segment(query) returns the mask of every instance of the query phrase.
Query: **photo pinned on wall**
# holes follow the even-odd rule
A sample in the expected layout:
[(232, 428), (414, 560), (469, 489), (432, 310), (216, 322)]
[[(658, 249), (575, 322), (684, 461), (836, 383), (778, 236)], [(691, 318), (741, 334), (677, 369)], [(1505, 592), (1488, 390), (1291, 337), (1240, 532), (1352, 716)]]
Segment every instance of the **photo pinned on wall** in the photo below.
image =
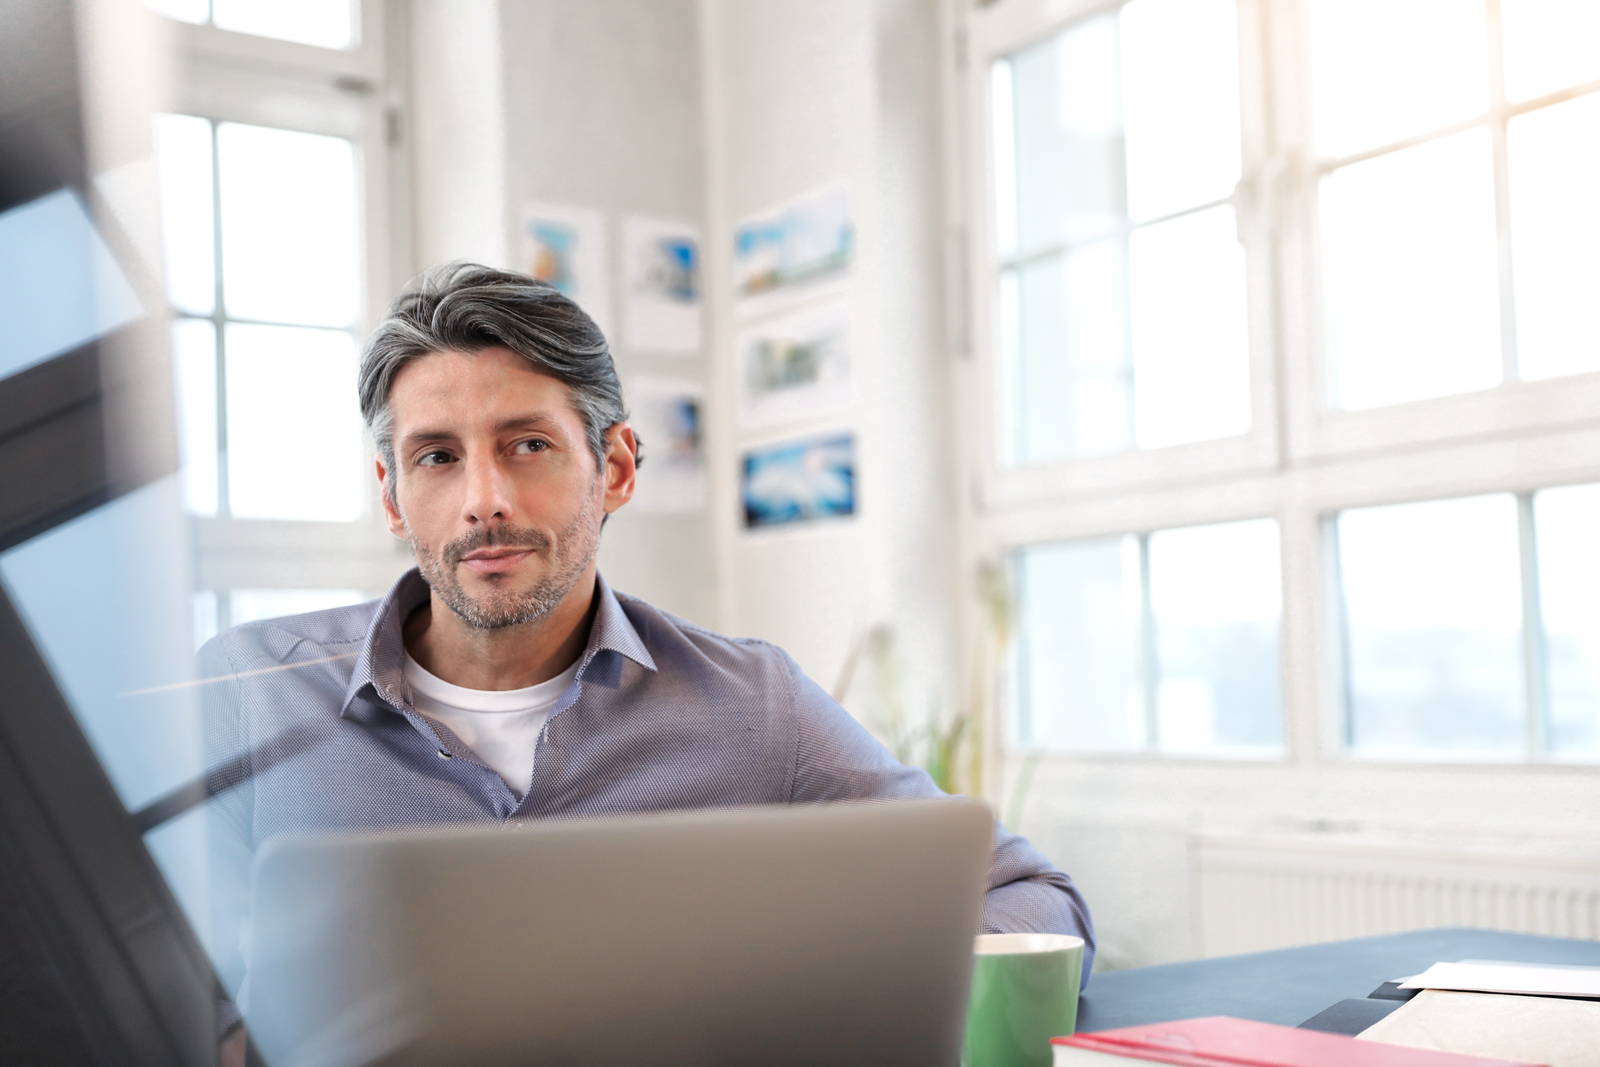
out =
[(610, 339), (611, 328), (606, 267), (604, 216), (599, 210), (534, 202), (523, 207), (523, 271), (538, 279), (549, 283), (580, 306)]
[(740, 224), (734, 235), (734, 281), (741, 314), (753, 314), (770, 305), (778, 295), (843, 275), (850, 266), (854, 249), (854, 230), (850, 215), (847, 189), (837, 184)]
[(737, 345), (741, 381), (739, 414), (742, 425), (757, 426), (828, 414), (848, 405), (851, 396), (849, 334), (849, 314), (844, 304), (836, 303), (766, 322), (742, 332)]
[(838, 433), (829, 435), (762, 446), (744, 453), (742, 468), (741, 493), (747, 530), (856, 514), (857, 503), (854, 434)]
[(624, 320), (626, 346), (635, 351), (681, 354), (697, 353), (701, 346), (701, 268), (698, 235), (693, 225), (632, 216), (623, 219), (623, 266), (626, 302)]
[(644, 461), (638, 472), (634, 496), (628, 507), (637, 513), (676, 514), (699, 512), (706, 506), (708, 490), (703, 438), (704, 391), (699, 382), (685, 379), (640, 378), (629, 383), (626, 394), (631, 411), (630, 421), (642, 444)]

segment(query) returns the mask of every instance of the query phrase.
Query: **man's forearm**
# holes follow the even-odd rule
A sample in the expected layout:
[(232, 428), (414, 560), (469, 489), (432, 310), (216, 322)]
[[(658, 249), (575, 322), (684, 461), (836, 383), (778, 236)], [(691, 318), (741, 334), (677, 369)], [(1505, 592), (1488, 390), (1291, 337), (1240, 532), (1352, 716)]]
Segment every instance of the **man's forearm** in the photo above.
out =
[(997, 839), (982, 919), (982, 933), (1055, 933), (1079, 936), (1085, 940), (1085, 976), (1089, 970), (1095, 950), (1095, 937), (1088, 907), (1068, 875), (1057, 869), (1024, 839), (1008, 833), (997, 824)]

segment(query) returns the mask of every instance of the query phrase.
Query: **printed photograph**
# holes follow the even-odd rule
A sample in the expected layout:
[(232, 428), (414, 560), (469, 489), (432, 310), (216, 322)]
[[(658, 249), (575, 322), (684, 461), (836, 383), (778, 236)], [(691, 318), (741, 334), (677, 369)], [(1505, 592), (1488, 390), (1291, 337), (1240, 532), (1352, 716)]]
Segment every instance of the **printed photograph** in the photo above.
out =
[(635, 494), (629, 506), (635, 513), (674, 514), (698, 512), (705, 507), (708, 493), (706, 465), (702, 438), (704, 395), (701, 383), (690, 379), (660, 378), (640, 378), (629, 381), (630, 421), (642, 444), (645, 460), (638, 473)]
[(742, 425), (757, 426), (828, 414), (849, 404), (851, 394), (848, 310), (842, 303), (766, 322), (741, 333), (738, 343), (741, 383), (739, 415)]
[(626, 301), (624, 325), (626, 345), (637, 351), (688, 354), (698, 352), (701, 346), (701, 293), (699, 239), (694, 226), (685, 223), (630, 216), (623, 220), (623, 265)]
[(752, 219), (739, 226), (735, 234), (735, 282), (738, 298), (747, 299), (844, 272), (851, 262), (854, 238), (846, 188), (835, 186)]
[(523, 211), (523, 270), (535, 278), (549, 283), (580, 305), (609, 337), (611, 327), (607, 289), (604, 215), (596, 209), (547, 204), (528, 204)]
[(856, 484), (853, 434), (842, 433), (796, 441), (779, 443), (750, 450), (744, 454), (741, 488), (746, 528), (753, 529), (855, 514), (856, 508)]

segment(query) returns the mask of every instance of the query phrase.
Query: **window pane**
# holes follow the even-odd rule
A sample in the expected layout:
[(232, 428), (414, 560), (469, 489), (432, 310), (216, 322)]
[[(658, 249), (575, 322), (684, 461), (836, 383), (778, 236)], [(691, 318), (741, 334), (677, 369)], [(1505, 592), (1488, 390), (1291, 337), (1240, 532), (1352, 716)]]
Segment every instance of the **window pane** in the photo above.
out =
[[(1236, 31), (1232, 0), (1134, 0), (1118, 13), (1089, 19), (997, 66), (992, 86), (997, 110), (1012, 102), (1012, 120), (996, 122), (997, 183), (1002, 186), (1000, 219), (1009, 221), (1009, 183), (1015, 180), (1018, 250), (1021, 254), (1105, 235), (1124, 223), (1131, 203), (1135, 218), (1154, 218), (1229, 197), (1241, 171)], [(1008, 253), (1013, 247), (1003, 229), (999, 246)]]
[(1520, 101), (1600, 78), (1600, 5), (1591, 0), (1501, 0), (1506, 88), (1509, 100)]
[(1322, 156), (1334, 158), (1439, 128), (1484, 113), (1488, 105), (1487, 54), (1485, 5), (1477, 0), (1312, 0), (1313, 89), (1317, 147)]
[(369, 599), (362, 591), (351, 589), (233, 589), (228, 594), (229, 624), (234, 625), (356, 604)]
[(1125, 268), (1121, 241), (1113, 238), (1029, 264), (1015, 271), (1012, 406), (1015, 459), (1023, 463), (1114, 452), (1131, 444), (1132, 395), (1126, 338)]
[(1137, 441), (1141, 447), (1150, 448), (1247, 433), (1251, 422), (1244, 254), (1237, 240), (1233, 208), (1224, 206), (1135, 230), (1131, 238), (1132, 342)]
[(230, 324), (226, 332), (227, 454), (231, 513), (241, 518), (352, 521), (363, 513), (362, 429), (356, 403), (356, 354), (352, 336), (341, 331)]
[(1351, 410), (1493, 387), (1502, 380), (1498, 276), (1491, 158), (1487, 131), (1477, 129), (1338, 169), (1321, 186), (1321, 213), (1329, 352), (1336, 370), (1340, 405)]
[(1019, 595), (1020, 636), (1017, 652), (1015, 741), (1027, 747), (1116, 750), (1137, 749), (1145, 744), (1144, 708), (1139, 676), (1141, 594), (1138, 538), (1131, 536), (1031, 547), (1013, 557)]
[(1521, 662), (1521, 602), (1517, 512), (1514, 496), (1498, 495), (1345, 511), (1338, 517), (1338, 546), (1345, 614), (1350, 743), (1355, 750), (1374, 753), (1512, 753), (1524, 747), (1524, 680)]
[(1134, 0), (1121, 10), (1122, 101), (1126, 130), (1128, 204), (1134, 219), (1151, 219), (1230, 196), (1240, 174), (1240, 111), (1235, 0)]
[(1012, 60), (1012, 91), (1015, 103), (1014, 141), (1016, 154), (1018, 241), (1020, 253), (1054, 247), (1064, 242), (1101, 236), (1121, 223), (1126, 213), (1123, 136), (1118, 89), (1116, 16), (1112, 15), (1088, 20), (1043, 43), (1018, 53)]
[(1016, 114), (1012, 63), (1008, 58), (994, 62), (991, 75), (991, 118), (993, 129), (993, 152), (995, 203), (995, 228), (997, 248), (1001, 258), (1010, 258), (1016, 254), (1018, 244), (1016, 130)]
[(1513, 118), (1508, 125), (1512, 242), (1515, 278), (1518, 370), (1522, 378), (1535, 379), (1600, 369), (1600, 317), (1594, 312), (1600, 293), (1600, 146), (1600, 95), (1590, 95)]
[(358, 275), (355, 168), (353, 146), (345, 139), (224, 122), (217, 131), (221, 181), (224, 291), (229, 316), (308, 325), (351, 326), (357, 317)]
[(1141, 218), (1163, 216), (1229, 197), (1241, 171), (1236, 31), (1232, 0), (1134, 0), (1117, 12), (1086, 20), (994, 67), (991, 85), (996, 115), (997, 239), (1003, 255), (1023, 257), (1001, 280), (1011, 461), (1026, 463), (1162, 446), (1248, 432), (1249, 398), (1243, 259), (1228, 207), (1130, 232), (1129, 197)]
[(190, 513), (198, 515), (216, 515), (218, 507), (218, 481), (219, 477), (215, 329), (210, 320), (180, 319), (172, 324), (172, 357), (176, 389), (178, 434), (184, 503)]
[(1279, 672), (1280, 569), (1277, 524), (1271, 519), (1159, 531), (1149, 537), (1149, 573), (1158, 673), (1157, 706), (1161, 749), (1184, 752), (1224, 749), (1278, 749), (1283, 742)]
[(212, 314), (215, 297), (215, 273), (212, 128), (208, 120), (185, 115), (157, 115), (154, 122), (165, 274), (169, 299), (179, 310), (200, 315)]
[(244, 33), (293, 41), (330, 48), (349, 48), (354, 42), (352, 0), (212, 0), (213, 20), (218, 27)]
[(1600, 755), (1600, 610), (1600, 552), (1600, 484), (1545, 490), (1534, 497), (1541, 602), (1545, 635), (1550, 709), (1548, 747), (1553, 753)]

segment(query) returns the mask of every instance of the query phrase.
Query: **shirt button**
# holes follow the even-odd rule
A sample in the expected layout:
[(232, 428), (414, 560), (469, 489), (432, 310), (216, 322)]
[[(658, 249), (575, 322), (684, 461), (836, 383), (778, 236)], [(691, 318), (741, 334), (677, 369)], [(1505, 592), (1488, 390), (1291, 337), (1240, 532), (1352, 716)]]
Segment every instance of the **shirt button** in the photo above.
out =
[(438, 752), (439, 757), (443, 759), (449, 759), (453, 758), (453, 754), (444, 749), (440, 748)]

